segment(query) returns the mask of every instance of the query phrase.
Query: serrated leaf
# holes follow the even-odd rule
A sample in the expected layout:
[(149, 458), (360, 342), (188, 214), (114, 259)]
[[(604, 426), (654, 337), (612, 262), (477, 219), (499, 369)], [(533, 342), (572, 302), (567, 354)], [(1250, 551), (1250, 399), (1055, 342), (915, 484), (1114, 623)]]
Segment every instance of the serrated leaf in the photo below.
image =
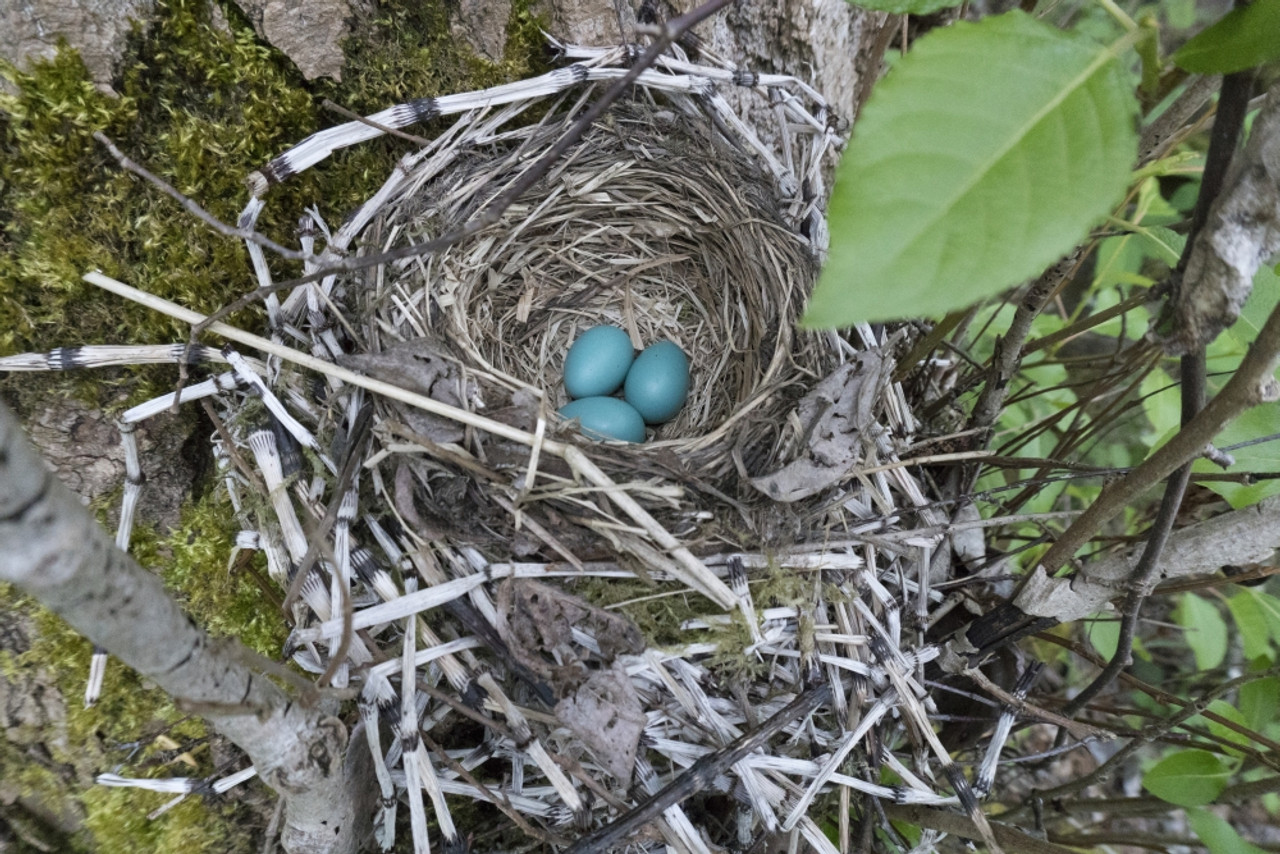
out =
[(1184, 636), (1188, 646), (1193, 650), (1198, 670), (1212, 670), (1222, 663), (1228, 647), (1228, 633), (1225, 621), (1215, 606), (1210, 602), (1192, 593), (1182, 594), (1174, 615), (1175, 620), (1185, 629)]
[(943, 9), (959, 5), (964, 0), (848, 0), (851, 4), (870, 10), (899, 14), (925, 15)]
[(1280, 58), (1280, 0), (1255, 0), (1250, 5), (1237, 8), (1184, 44), (1171, 58), (1174, 63), (1185, 70), (1203, 74), (1231, 73), (1251, 68)]
[(1257, 600), (1248, 591), (1238, 590), (1227, 599), (1227, 605), (1238, 630), (1242, 642), (1245, 659), (1252, 660), (1262, 657), (1272, 658), (1272, 648), (1269, 628), (1266, 616)]
[(1264, 854), (1264, 850), (1243, 839), (1230, 823), (1208, 810), (1197, 808), (1187, 810), (1188, 824), (1211, 854)]
[(839, 168), (830, 206), (831, 251), (802, 323), (809, 327), (841, 327), (858, 321), (941, 314), (1003, 290), (1039, 273), (1079, 241), (1093, 223), (1106, 215), (1127, 184), (1136, 148), (1131, 77), (1111, 52), (1082, 37), (1059, 31), (1018, 11), (929, 32), (874, 90)]
[(1202, 750), (1183, 750), (1168, 756), (1154, 766), (1144, 775), (1143, 786), (1154, 795), (1170, 803), (1186, 807), (1211, 803), (1225, 789), (1233, 769), (1217, 756)]
[(1239, 688), (1239, 703), (1240, 711), (1248, 726), (1256, 731), (1262, 731), (1271, 723), (1277, 719), (1277, 714), (1280, 709), (1280, 677), (1265, 677), (1246, 683)]

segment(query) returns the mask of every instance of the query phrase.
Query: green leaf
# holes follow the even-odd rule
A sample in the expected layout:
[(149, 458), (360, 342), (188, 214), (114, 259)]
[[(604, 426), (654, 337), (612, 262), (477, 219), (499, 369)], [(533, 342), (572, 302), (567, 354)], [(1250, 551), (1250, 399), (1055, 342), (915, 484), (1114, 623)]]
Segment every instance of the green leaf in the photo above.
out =
[(1280, 0), (1255, 0), (1250, 5), (1237, 8), (1184, 44), (1171, 58), (1175, 64), (1187, 71), (1205, 74), (1228, 73), (1245, 70), (1280, 58)]
[(1198, 670), (1212, 670), (1222, 663), (1228, 648), (1228, 632), (1226, 623), (1216, 607), (1212, 603), (1197, 595), (1187, 593), (1182, 595), (1174, 614), (1175, 620), (1185, 629), (1184, 638), (1194, 653)]
[(1280, 644), (1280, 600), (1268, 593), (1252, 588), (1243, 588), (1241, 592), (1247, 593), (1255, 599), (1266, 617), (1274, 641)]
[(925, 15), (941, 9), (959, 5), (964, 0), (855, 0), (848, 0), (854, 5), (871, 10), (900, 14)]
[(830, 207), (831, 251), (802, 323), (809, 327), (840, 327), (859, 321), (941, 314), (1003, 290), (1037, 274), (1076, 244), (1122, 195), (1136, 152), (1132, 79), (1110, 50), (1016, 12), (928, 32), (875, 88), (838, 170)]
[(1206, 751), (1193, 749), (1180, 751), (1167, 757), (1155, 765), (1143, 777), (1143, 786), (1154, 795), (1168, 802), (1181, 806), (1198, 806), (1213, 802), (1225, 787), (1234, 770), (1218, 757)]
[(1242, 642), (1245, 658), (1251, 661), (1263, 657), (1269, 659), (1273, 658), (1269, 625), (1265, 614), (1258, 600), (1248, 592), (1242, 589), (1237, 591), (1227, 599), (1227, 605), (1238, 630)]
[(1243, 839), (1230, 823), (1211, 812), (1202, 808), (1187, 809), (1188, 824), (1204, 844), (1211, 854), (1264, 854), (1264, 850)]
[(1271, 723), (1277, 719), (1277, 713), (1280, 708), (1280, 677), (1265, 677), (1246, 683), (1239, 688), (1239, 703), (1240, 711), (1248, 726), (1255, 731), (1262, 731)]
[(1120, 630), (1120, 622), (1112, 615), (1101, 614), (1088, 624), (1087, 635), (1091, 645), (1102, 658), (1109, 661), (1114, 657), (1117, 650)]
[[(1252, 743), (1249, 737), (1216, 721), (1210, 720), (1198, 716), (1192, 719), (1202, 725), (1206, 726), (1212, 734), (1228, 742), (1246, 747)], [(1248, 728), (1248, 724), (1242, 712), (1224, 700), (1219, 699), (1212, 702), (1207, 710), (1237, 725)], [(1240, 756), (1240, 752), (1227, 748), (1223, 748), (1233, 756)]]

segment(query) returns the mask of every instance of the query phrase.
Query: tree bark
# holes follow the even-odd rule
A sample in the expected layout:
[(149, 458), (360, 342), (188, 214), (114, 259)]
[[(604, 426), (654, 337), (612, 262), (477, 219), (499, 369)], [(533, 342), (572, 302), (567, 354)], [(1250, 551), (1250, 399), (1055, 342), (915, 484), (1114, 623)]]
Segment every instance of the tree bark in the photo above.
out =
[(157, 579), (117, 549), (72, 492), (60, 483), (32, 450), (7, 407), (0, 406), (0, 524), (0, 580), (10, 582), (36, 598), (86, 636), (153, 681), (180, 702), (200, 711), (211, 724), (247, 752), (262, 779), (285, 799), (285, 821), (282, 837), (286, 850), (300, 854), (354, 854), (368, 834), (374, 786), (364, 750), (347, 751), (348, 733), (342, 722), (311, 703), (297, 701), (247, 665), (249, 658), (235, 642), (214, 641), (185, 615)]

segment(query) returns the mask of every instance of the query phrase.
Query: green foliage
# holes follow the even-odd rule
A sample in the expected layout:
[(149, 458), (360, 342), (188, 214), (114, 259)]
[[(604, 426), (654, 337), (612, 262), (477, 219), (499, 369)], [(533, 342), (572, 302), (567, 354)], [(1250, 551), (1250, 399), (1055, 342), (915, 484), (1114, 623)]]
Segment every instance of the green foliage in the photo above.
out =
[(1211, 670), (1219, 666), (1225, 658), (1229, 642), (1227, 625), (1216, 606), (1207, 600), (1192, 593), (1181, 594), (1173, 614), (1175, 621), (1185, 629), (1184, 636), (1195, 657), (1198, 670)]
[[(1205, 726), (1211, 734), (1226, 743), (1247, 747), (1252, 743), (1249, 737), (1217, 720), (1198, 716), (1189, 720), (1188, 725)], [(1241, 711), (1224, 700), (1215, 698), (1209, 705), (1207, 711), (1242, 728), (1248, 728), (1247, 722)], [(1223, 746), (1228, 755), (1237, 757), (1242, 755), (1241, 751)]]
[(1247, 589), (1239, 589), (1227, 598), (1226, 602), (1241, 641), (1245, 658), (1251, 661), (1262, 659), (1270, 660), (1274, 658), (1274, 648), (1271, 642), (1270, 629), (1265, 613), (1258, 599)]
[(1241, 686), (1239, 693), (1239, 709), (1245, 723), (1249, 728), (1262, 733), (1280, 717), (1280, 677), (1265, 677), (1248, 682)]
[[(1112, 615), (1100, 615), (1088, 623), (1087, 636), (1090, 643), (1101, 657), (1109, 661), (1114, 657), (1118, 648), (1120, 625), (1119, 620)], [(1150, 655), (1144, 647), (1140, 638), (1135, 636), (1132, 647), (1133, 653), (1140, 658), (1149, 659)]]
[(1244, 840), (1229, 822), (1206, 809), (1196, 808), (1187, 810), (1188, 824), (1211, 854), (1264, 854), (1264, 850)]
[[(1272, 268), (1263, 265), (1255, 276), (1253, 291), (1243, 308), (1239, 319), (1212, 343), (1207, 351), (1211, 390), (1216, 392), (1236, 369), (1270, 313), (1280, 304), (1280, 278)], [(1243, 444), (1274, 436), (1280, 429), (1280, 403), (1266, 403), (1249, 409), (1214, 438), (1215, 446), (1228, 449), (1236, 462), (1226, 470), (1233, 473), (1280, 472), (1280, 441), (1274, 438), (1255, 444)], [(1265, 479), (1255, 482), (1207, 481), (1205, 485), (1222, 496), (1235, 508), (1248, 506), (1280, 492), (1280, 479)], [(1192, 471), (1217, 473), (1223, 470), (1207, 460), (1197, 460)]]
[(1256, 0), (1229, 11), (1220, 21), (1206, 29), (1182, 46), (1171, 58), (1175, 64), (1187, 71), (1204, 74), (1230, 73), (1244, 70), (1280, 59), (1280, 0)]
[(803, 322), (810, 327), (846, 326), (856, 321), (938, 314), (1001, 291), (1036, 273), (1074, 245), (1116, 202), (1128, 180), (1136, 143), (1131, 78), (1110, 50), (1047, 26), (1017, 11), (973, 24), (963, 22), (925, 35), (874, 90), (839, 169), (829, 208), (833, 245)]
[(1155, 765), (1143, 777), (1143, 786), (1154, 795), (1170, 803), (1186, 807), (1208, 804), (1215, 800), (1226, 786), (1235, 769), (1235, 763), (1230, 763), (1207, 751), (1192, 749), (1173, 753)]
[[(1235, 462), (1225, 471), (1243, 476), (1241, 481), (1205, 480), (1204, 485), (1220, 495), (1234, 508), (1244, 507), (1280, 493), (1280, 478), (1265, 478), (1250, 482), (1248, 475), (1280, 471), (1280, 442), (1272, 438), (1280, 427), (1280, 404), (1266, 403), (1247, 410), (1214, 438), (1218, 449), (1228, 449)], [(1280, 303), (1280, 278), (1273, 269), (1263, 266), (1255, 276), (1253, 290), (1236, 322), (1207, 346), (1206, 356), (1210, 394), (1217, 393), (1238, 367), (1268, 316)], [(1143, 384), (1143, 407), (1157, 438), (1156, 445), (1163, 444), (1180, 428), (1181, 418), (1178, 388), (1173, 379), (1176, 363), (1169, 359), (1167, 372), (1152, 373)], [(1201, 458), (1192, 465), (1195, 473), (1221, 474), (1224, 470), (1215, 463)]]

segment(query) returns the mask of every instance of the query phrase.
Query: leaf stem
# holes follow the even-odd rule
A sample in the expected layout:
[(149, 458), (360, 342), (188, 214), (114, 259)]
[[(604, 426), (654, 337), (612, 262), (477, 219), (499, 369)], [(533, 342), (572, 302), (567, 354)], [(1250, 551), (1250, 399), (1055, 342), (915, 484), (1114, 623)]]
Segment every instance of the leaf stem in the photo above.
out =
[(1132, 33), (1137, 32), (1140, 28), (1138, 23), (1134, 21), (1131, 17), (1112, 0), (1098, 0), (1099, 5), (1113, 17), (1127, 32)]

